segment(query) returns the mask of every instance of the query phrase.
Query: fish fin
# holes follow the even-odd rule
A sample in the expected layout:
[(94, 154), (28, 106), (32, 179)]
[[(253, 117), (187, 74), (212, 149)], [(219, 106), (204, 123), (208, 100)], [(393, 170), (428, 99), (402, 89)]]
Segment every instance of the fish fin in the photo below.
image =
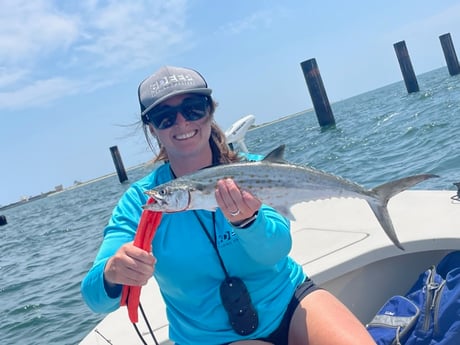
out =
[(285, 147), (284, 143), (273, 150), (264, 157), (263, 161), (275, 163), (286, 163), (285, 159), (284, 161), (284, 155)]
[(398, 238), (393, 225), (386, 205), (382, 206), (380, 203), (368, 201), (371, 208), (385, 232), (395, 246), (402, 250), (405, 250), (401, 244)]
[(371, 193), (377, 197), (377, 200), (368, 200), (369, 205), (377, 218), (380, 224), (390, 239), (396, 246), (402, 250), (405, 250), (398, 239), (388, 211), (387, 206), (389, 199), (395, 195), (429, 178), (438, 177), (437, 175), (429, 174), (423, 174), (421, 175), (416, 175), (392, 181), (378, 186), (371, 190)]

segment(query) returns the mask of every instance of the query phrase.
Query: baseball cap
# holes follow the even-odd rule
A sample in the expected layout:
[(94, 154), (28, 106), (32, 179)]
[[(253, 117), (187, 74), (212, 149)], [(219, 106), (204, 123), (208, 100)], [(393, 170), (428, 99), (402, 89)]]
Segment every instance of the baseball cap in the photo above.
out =
[(170, 97), (181, 94), (190, 93), (195, 93), (209, 96), (212, 92), (212, 89), (208, 88), (205, 80), (202, 75), (195, 70), (181, 67), (167, 66), (163, 66), (155, 73), (141, 82), (138, 89), (138, 94), (141, 111), (141, 117), (157, 105)]

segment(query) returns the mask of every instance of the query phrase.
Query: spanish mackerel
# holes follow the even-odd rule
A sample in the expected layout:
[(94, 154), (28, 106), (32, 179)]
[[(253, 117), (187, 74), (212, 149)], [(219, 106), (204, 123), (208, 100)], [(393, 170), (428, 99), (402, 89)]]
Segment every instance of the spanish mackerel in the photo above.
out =
[(285, 145), (281, 145), (266, 156), (263, 160), (255, 162), (240, 162), (207, 168), (175, 179), (144, 192), (155, 199), (156, 203), (144, 205), (145, 209), (168, 213), (199, 209), (215, 211), (218, 206), (215, 197), (216, 182), (221, 179), (233, 178), (239, 187), (250, 192), (266, 204), (271, 206), (290, 220), (295, 219), (290, 209), (294, 204), (304, 201), (311, 201), (332, 198), (358, 198), (366, 200), (386, 233), (391, 240), (398, 248), (404, 249), (398, 239), (388, 212), (387, 203), (391, 197), (427, 179), (438, 176), (431, 174), (422, 174), (403, 178), (386, 183), (369, 190), (357, 184), (342, 178), (309, 167), (290, 164), (283, 159)]

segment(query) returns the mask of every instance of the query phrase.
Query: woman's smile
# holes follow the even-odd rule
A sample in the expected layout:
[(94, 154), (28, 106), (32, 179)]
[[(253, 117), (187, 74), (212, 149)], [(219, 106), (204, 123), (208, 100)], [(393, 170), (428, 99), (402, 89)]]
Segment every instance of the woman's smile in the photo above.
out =
[(189, 132), (181, 134), (177, 134), (173, 136), (175, 139), (180, 141), (189, 139), (195, 136), (198, 132), (198, 130), (194, 130)]

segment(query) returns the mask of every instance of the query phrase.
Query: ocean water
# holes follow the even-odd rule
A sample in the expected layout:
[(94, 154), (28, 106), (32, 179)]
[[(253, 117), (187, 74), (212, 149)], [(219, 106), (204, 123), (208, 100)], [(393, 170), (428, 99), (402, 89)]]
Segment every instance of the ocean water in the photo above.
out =
[[(441, 177), (426, 181), (415, 188), (422, 189), (440, 189), (457, 191), (453, 183), (460, 181), (460, 76), (449, 76), (446, 67), (418, 76), (420, 92), (408, 95), (402, 81), (332, 104), (336, 124), (334, 128), (320, 129), (314, 111), (306, 111), (295, 115), (279, 114), (281, 119), (248, 132), (245, 143), (251, 151), (265, 154), (281, 144), (286, 144), (286, 160), (297, 163), (308, 165), (349, 179), (368, 187), (411, 174), (434, 173)], [(81, 300), (79, 288), (80, 282), (91, 265), (101, 241), (102, 231), (119, 196), (127, 189), (129, 184), (120, 184), (116, 175), (13, 208), (0, 211), (8, 219), (8, 224), (0, 228), (0, 344), (76, 344), (105, 316), (92, 313)], [(133, 182), (147, 173), (151, 168), (143, 166), (128, 171), (128, 178)]]

